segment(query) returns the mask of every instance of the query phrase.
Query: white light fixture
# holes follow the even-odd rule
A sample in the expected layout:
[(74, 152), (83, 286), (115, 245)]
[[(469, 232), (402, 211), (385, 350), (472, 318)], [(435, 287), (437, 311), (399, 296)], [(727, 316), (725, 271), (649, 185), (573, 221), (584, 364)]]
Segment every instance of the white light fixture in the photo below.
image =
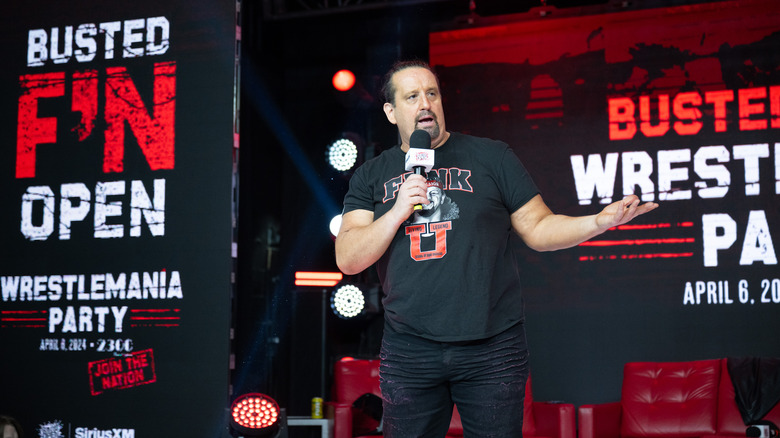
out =
[(337, 236), (341, 226), (342, 220), (342, 216), (343, 215), (339, 214), (332, 218), (329, 224), (329, 229), (332, 236), (335, 237)]
[(331, 298), (331, 306), (335, 314), (341, 318), (346, 319), (353, 318), (361, 314), (365, 306), (365, 299), (362, 291), (356, 285), (346, 284), (334, 291)]
[(358, 152), (356, 144), (352, 141), (345, 138), (341, 138), (330, 145), (328, 149), (328, 163), (335, 169), (342, 172), (349, 170), (354, 166), (357, 160)]

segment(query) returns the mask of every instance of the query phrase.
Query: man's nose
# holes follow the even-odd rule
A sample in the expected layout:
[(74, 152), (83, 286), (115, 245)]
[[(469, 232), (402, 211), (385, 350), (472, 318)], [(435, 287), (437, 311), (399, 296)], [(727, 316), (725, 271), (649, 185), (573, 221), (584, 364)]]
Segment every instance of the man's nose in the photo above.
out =
[(421, 108), (425, 109), (430, 108), (430, 101), (427, 97), (426, 95), (422, 95), (420, 102)]

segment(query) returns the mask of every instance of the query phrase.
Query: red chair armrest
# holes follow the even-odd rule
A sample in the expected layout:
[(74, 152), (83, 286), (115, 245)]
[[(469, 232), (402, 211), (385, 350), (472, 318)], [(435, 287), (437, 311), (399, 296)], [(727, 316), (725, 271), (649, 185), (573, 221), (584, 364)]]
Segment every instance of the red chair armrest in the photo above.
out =
[(533, 402), (532, 412), (533, 412), (537, 435), (561, 438), (575, 438), (576, 434), (575, 413), (575, 409), (573, 404), (561, 403), (539, 402)]
[(580, 406), (578, 412), (579, 434), (579, 438), (620, 438), (621, 402), (612, 402), (612, 403), (585, 405)]
[(325, 402), (327, 418), (332, 418), (334, 427), (333, 432), (333, 438), (352, 438), (352, 408), (351, 404), (334, 402)]

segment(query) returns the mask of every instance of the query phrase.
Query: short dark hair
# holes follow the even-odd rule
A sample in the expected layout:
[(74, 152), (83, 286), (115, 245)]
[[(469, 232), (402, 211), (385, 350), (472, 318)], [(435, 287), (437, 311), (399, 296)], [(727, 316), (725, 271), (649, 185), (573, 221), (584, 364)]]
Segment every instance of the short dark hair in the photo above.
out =
[(410, 68), (423, 68), (428, 70), (436, 77), (437, 85), (439, 85), (439, 79), (432, 67), (427, 62), (417, 59), (413, 59), (411, 60), (404, 60), (395, 62), (388, 72), (385, 74), (381, 90), (381, 92), (385, 102), (395, 105), (395, 96), (396, 90), (392, 80), (395, 73)]

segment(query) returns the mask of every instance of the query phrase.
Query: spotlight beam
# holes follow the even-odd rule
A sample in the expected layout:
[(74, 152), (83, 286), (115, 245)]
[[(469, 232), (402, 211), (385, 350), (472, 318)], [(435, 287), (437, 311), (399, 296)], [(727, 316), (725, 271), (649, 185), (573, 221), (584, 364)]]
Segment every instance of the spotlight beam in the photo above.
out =
[(253, 62), (246, 62), (241, 65), (248, 67), (246, 75), (248, 79), (246, 85), (247, 93), (255, 107), (257, 108), (276, 138), (282, 145), (303, 179), (314, 195), (315, 199), (330, 217), (340, 212), (340, 208), (327, 192), (323, 183), (317, 179), (317, 173), (309, 160), (308, 160), (294, 134), (268, 91), (263, 79), (257, 73)]
[[(341, 213), (341, 208), (329, 197), (322, 182), (316, 179), (313, 167), (304, 154), (298, 142), (269, 93), (253, 62), (247, 60), (241, 64), (246, 71), (244, 85), (251, 103), (256, 107), (276, 138), (281, 144), (314, 195), (317, 204), (332, 216)], [(293, 285), (287, 278), (292, 278), (294, 267), (304, 248), (311, 249), (311, 240), (304, 238), (315, 230), (316, 225), (310, 220), (306, 220), (296, 235), (292, 250), (288, 256), (280, 275), (281, 281), (277, 282), (270, 296), (270, 302), (266, 308), (264, 317), (259, 320), (256, 327), (252, 332), (254, 336), (248, 342), (249, 347), (244, 362), (248, 364), (255, 364), (259, 355), (273, 350), (278, 347), (271, 338), (278, 342), (279, 337), (285, 337), (287, 330), (287, 322), (290, 318), (289, 311), (288, 294)], [(259, 373), (266, 387), (274, 386), (269, 380), (273, 367), (270, 362), (261, 362)], [(237, 388), (243, 388), (250, 374), (246, 368), (238, 366), (233, 385)], [(314, 217), (311, 211), (303, 217)], [(312, 210), (316, 207), (312, 204), (308, 208)]]

